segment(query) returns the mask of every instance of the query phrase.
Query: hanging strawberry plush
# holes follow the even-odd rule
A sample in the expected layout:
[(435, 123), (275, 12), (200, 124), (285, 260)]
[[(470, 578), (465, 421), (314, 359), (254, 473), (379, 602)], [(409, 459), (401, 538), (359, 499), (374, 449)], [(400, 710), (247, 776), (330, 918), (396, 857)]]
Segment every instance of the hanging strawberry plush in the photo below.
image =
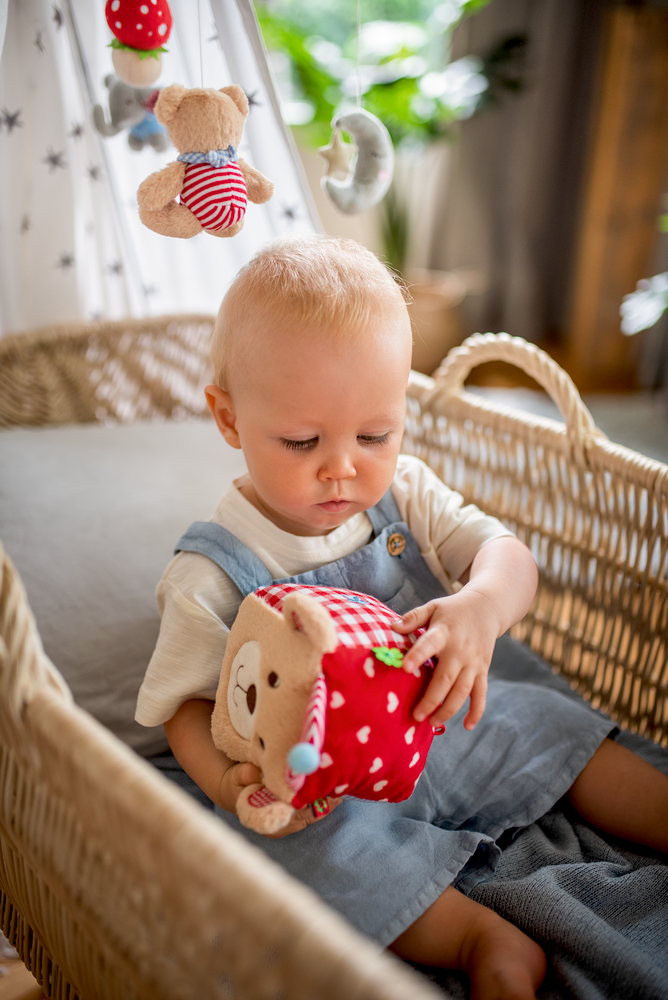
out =
[(380, 801), (402, 801), (410, 796), (424, 767), (434, 732), (427, 719), (418, 724), (411, 715), (431, 679), (431, 660), (415, 675), (402, 669), (402, 659), (424, 629), (405, 637), (389, 627), (400, 617), (374, 597), (334, 588), (275, 583), (248, 596), (242, 603), (228, 639), (212, 720), (213, 742), (235, 761), (251, 761), (262, 770), (263, 784), (247, 785), (236, 804), (241, 823), (262, 833), (275, 832), (289, 823), (294, 810), (309, 804), (326, 812), (326, 796), (348, 795)]
[(111, 44), (113, 64), (119, 79), (133, 87), (146, 87), (155, 82), (160, 75), (162, 67), (161, 54), (166, 51), (163, 44), (168, 40), (172, 26), (172, 16), (167, 0), (107, 0), (105, 10), (106, 21), (115, 37)]

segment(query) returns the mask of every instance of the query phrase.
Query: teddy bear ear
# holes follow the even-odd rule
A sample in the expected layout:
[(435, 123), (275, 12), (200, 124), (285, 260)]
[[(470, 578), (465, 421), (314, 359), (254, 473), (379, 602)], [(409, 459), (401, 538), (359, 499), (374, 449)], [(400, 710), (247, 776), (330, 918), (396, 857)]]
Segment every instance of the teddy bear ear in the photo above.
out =
[(292, 629), (304, 633), (310, 641), (312, 645), (322, 653), (333, 652), (338, 644), (335, 626), (330, 615), (319, 601), (302, 593), (293, 592), (286, 597), (283, 604), (283, 614), (286, 621)]
[(245, 91), (238, 85), (231, 85), (220, 88), (220, 92), (228, 96), (233, 102), (241, 113), (246, 117), (249, 111), (249, 104)]
[(187, 92), (186, 88), (178, 84), (174, 84), (165, 88), (161, 91), (155, 106), (154, 111), (157, 118), (162, 124), (167, 125), (172, 121), (176, 114), (180, 104)]

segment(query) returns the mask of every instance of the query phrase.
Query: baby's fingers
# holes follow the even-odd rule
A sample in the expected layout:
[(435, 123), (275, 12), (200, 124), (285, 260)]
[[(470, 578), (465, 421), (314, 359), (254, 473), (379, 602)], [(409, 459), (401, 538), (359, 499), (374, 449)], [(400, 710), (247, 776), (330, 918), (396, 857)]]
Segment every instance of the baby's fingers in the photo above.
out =
[(401, 620), (390, 624), (393, 630), (402, 634), (409, 634), (416, 629), (424, 626), (428, 624), (434, 612), (435, 608), (434, 602), (431, 602), (413, 609), (402, 616)]
[(403, 669), (408, 672), (418, 674), (423, 663), (433, 657), (438, 657), (446, 647), (449, 633), (448, 627), (438, 622), (420, 636), (403, 658)]
[[(414, 709), (413, 716), (419, 723), (445, 704), (445, 700), (461, 677), (460, 667), (454, 662), (448, 669), (435, 672), (423, 696)], [(447, 717), (443, 716), (441, 721)]]
[(463, 724), (465, 729), (471, 730), (475, 727), (482, 717), (486, 704), (486, 696), (488, 683), (486, 674), (482, 675), (479, 674), (475, 680), (470, 695), (470, 703), (469, 710), (464, 720)]
[(432, 726), (440, 725), (456, 715), (466, 702), (472, 692), (474, 681), (472, 674), (467, 670), (463, 670), (459, 675), (442, 703), (431, 716), (430, 721)]

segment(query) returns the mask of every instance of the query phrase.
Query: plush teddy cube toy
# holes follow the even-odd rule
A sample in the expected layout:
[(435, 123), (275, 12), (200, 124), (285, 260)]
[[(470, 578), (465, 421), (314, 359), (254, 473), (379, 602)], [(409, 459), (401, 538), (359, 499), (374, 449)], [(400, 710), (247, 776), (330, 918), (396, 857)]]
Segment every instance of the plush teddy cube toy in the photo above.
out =
[(161, 91), (154, 109), (156, 119), (166, 127), (171, 141), (179, 151), (178, 159), (146, 178), (137, 191), (140, 220), (149, 228), (163, 235), (179, 238), (191, 238), (204, 230), (214, 236), (232, 237), (242, 229), (248, 199), (255, 204), (265, 203), (273, 195), (273, 183), (237, 155), (249, 107), (247, 98), (241, 87), (232, 85), (217, 89), (187, 88), (173, 84)]
[(264, 783), (245, 787), (236, 805), (240, 822), (261, 833), (274, 833), (289, 823), (294, 810), (333, 795), (349, 795), (382, 801), (402, 801), (410, 796), (424, 767), (434, 732), (428, 720), (418, 724), (411, 716), (431, 677), (432, 662), (424, 664), (417, 675), (402, 670), (402, 658), (424, 629), (405, 637), (389, 628), (400, 617), (374, 597), (334, 588), (276, 583), (245, 597), (229, 636), (212, 719), (212, 734), (215, 745), (235, 761), (251, 761), (261, 769)]

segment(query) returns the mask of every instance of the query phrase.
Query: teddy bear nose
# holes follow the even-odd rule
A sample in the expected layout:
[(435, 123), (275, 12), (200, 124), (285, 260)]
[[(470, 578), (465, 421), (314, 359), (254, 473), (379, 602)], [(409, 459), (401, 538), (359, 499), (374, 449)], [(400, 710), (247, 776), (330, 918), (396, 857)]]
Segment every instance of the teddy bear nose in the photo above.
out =
[(250, 712), (251, 716), (254, 712), (256, 704), (257, 696), (256, 686), (253, 684), (251, 684), (248, 689), (246, 693), (246, 697), (249, 714)]

